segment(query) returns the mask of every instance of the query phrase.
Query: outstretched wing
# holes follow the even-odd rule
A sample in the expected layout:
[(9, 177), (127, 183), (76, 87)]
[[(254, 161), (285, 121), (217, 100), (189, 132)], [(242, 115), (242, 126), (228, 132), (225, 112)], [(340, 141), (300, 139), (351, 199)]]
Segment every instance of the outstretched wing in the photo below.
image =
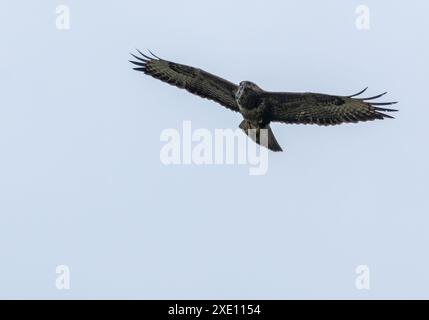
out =
[(393, 117), (382, 112), (390, 112), (398, 110), (385, 108), (384, 106), (394, 104), (397, 102), (375, 102), (369, 101), (383, 96), (386, 92), (382, 94), (367, 98), (354, 98), (362, 93), (368, 88), (366, 88), (359, 93), (349, 96), (337, 96), (313, 93), (277, 93), (265, 92), (265, 100), (268, 106), (268, 118), (272, 121), (288, 123), (301, 124), (335, 125), (343, 123), (352, 123), (362, 121), (368, 121)]
[(141, 56), (131, 55), (138, 61), (129, 61), (138, 66), (133, 70), (141, 71), (155, 78), (175, 86), (186, 90), (201, 97), (212, 100), (234, 111), (239, 111), (234, 95), (238, 87), (237, 85), (219, 77), (200, 69), (172, 62), (160, 58), (150, 53), (155, 57), (150, 57), (137, 50)]

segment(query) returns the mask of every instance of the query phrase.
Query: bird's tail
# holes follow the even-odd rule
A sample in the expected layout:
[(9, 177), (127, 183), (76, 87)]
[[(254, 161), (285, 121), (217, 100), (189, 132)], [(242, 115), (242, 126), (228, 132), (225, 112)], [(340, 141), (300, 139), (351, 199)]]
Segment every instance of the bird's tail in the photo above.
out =
[[(253, 125), (252, 123), (244, 119), (239, 126), (245, 133), (247, 135), (255, 142), (267, 148), (272, 151), (279, 152), (283, 151), (281, 147), (277, 141), (269, 125), (262, 127)], [(268, 137), (264, 137), (265, 134)]]

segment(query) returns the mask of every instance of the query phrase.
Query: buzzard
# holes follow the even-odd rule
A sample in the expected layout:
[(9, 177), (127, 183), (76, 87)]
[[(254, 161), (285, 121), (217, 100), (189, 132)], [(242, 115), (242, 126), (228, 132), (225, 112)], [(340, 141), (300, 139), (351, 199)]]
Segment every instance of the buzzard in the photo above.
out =
[[(270, 122), (279, 122), (289, 124), (314, 124), (326, 126), (388, 118), (394, 118), (382, 112), (392, 112), (397, 110), (383, 107), (397, 102), (374, 102), (373, 100), (382, 96), (388, 92), (366, 98), (358, 98), (367, 88), (355, 94), (347, 96), (341, 96), (307, 92), (306, 93), (276, 92), (265, 91), (251, 81), (242, 81), (238, 85), (198, 68), (168, 61), (158, 57), (149, 51), (152, 57), (148, 56), (137, 50), (140, 56), (130, 54), (138, 61), (129, 61), (137, 66), (134, 70), (140, 71), (155, 78), (188, 91), (201, 97), (212, 100), (233, 111), (238, 112), (244, 117), (239, 127), (255, 142), (264, 146), (273, 151), (283, 151), (270, 128)], [(268, 139), (261, 139), (261, 133), (268, 134)], [(251, 135), (249, 129), (254, 129)]]

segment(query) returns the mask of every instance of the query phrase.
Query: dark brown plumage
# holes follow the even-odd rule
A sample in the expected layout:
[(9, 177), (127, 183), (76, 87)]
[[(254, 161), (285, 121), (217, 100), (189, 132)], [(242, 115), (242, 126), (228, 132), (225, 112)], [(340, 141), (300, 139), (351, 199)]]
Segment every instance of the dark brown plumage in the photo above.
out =
[(132, 54), (138, 61), (129, 61), (138, 66), (133, 70), (141, 71), (148, 75), (165, 82), (188, 91), (201, 97), (212, 100), (234, 111), (239, 112), (234, 96), (234, 92), (238, 89), (237, 85), (226, 80), (197, 68), (192, 67), (172, 62), (161, 59), (153, 55), (155, 57), (150, 57), (140, 52), (141, 58)]
[(285, 123), (304, 124), (331, 125), (335, 125), (343, 123), (355, 123), (361, 121), (369, 121), (377, 119), (394, 118), (381, 112), (391, 112), (396, 110), (377, 106), (391, 105), (397, 102), (379, 103), (368, 101), (383, 96), (385, 93), (373, 97), (360, 99), (349, 96), (335, 96), (312, 93), (269, 93), (267, 96), (268, 104), (272, 106), (270, 109), (270, 115), (271, 121), (276, 121)]
[(249, 135), (248, 129), (257, 129), (257, 137), (251, 139), (258, 143), (262, 143), (259, 137), (260, 129), (267, 129), (268, 139), (267, 148), (274, 151), (283, 151), (274, 136), (270, 127), (270, 122), (278, 122), (290, 124), (300, 124), (335, 125), (343, 123), (353, 123), (361, 121), (368, 121), (393, 117), (384, 113), (398, 110), (383, 107), (397, 102), (372, 102), (386, 93), (367, 98), (356, 98), (368, 88), (353, 95), (347, 96), (340, 96), (315, 93), (297, 93), (264, 91), (255, 84), (248, 81), (243, 81), (238, 85), (200, 69), (168, 61), (160, 58), (151, 53), (153, 58), (138, 51), (141, 56), (132, 55), (138, 61), (129, 61), (138, 66), (133, 70), (141, 71), (148, 75), (175, 86), (186, 90), (201, 97), (212, 100), (234, 111), (242, 113), (244, 120), (239, 126)]

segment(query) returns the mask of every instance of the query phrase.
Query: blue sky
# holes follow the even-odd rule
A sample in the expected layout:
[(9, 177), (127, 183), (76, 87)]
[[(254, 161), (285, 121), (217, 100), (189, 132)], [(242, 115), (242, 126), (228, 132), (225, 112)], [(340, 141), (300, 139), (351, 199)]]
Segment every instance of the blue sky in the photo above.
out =
[[(19, 1), (0, 3), (0, 83), (2, 90), (0, 97), (0, 298), (255, 298), (428, 298), (429, 285), (427, 247), (429, 236), (427, 121), (429, 114), (426, 98), (429, 48), (423, 38), (429, 26), (427, 2), (406, 1), (219, 1), (210, 4), (202, 1)], [(163, 165), (159, 159), (161, 147), (160, 134), (166, 128), (180, 129), (184, 120), (191, 120), (194, 128), (238, 128), (240, 115), (133, 71), (128, 60), (134, 48), (148, 48), (165, 59), (196, 66), (233, 81), (250, 80), (265, 89), (276, 91), (308, 91), (347, 95), (369, 86), (368, 95), (389, 91), (386, 100), (399, 100), (397, 119), (332, 127), (272, 125), (284, 152), (270, 155), (267, 175), (249, 176), (247, 166), (229, 165)], [(371, 290), (355, 289), (356, 269), (360, 264), (370, 267)], [(70, 8), (70, 30), (57, 30), (55, 8), (62, 3)], [(58, 290), (55, 286), (57, 265), (67, 265), (70, 270), (70, 290)], [(370, 8), (370, 30), (358, 30), (355, 25), (358, 4)]]

